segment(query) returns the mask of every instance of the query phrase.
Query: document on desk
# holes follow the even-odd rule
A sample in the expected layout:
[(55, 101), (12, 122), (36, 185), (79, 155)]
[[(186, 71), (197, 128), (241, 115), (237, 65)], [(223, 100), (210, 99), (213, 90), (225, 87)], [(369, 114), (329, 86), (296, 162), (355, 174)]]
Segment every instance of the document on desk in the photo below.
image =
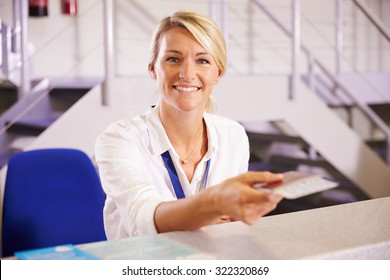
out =
[(217, 258), (199, 250), (157, 235), (144, 235), (133, 237), (117, 240), (97, 242), (79, 245), (74, 245), (70, 244), (31, 250), (16, 252), (15, 255), (19, 260), (96, 260), (100, 259), (107, 260), (154, 260), (195, 259), (215, 259)]
[(16, 257), (21, 260), (95, 260), (100, 259), (98, 257), (86, 252), (79, 249), (73, 245), (69, 244), (44, 248), (23, 251), (15, 252)]
[(159, 235), (148, 234), (135, 237), (132, 237), (116, 240), (91, 243), (78, 246), (80, 249), (98, 257), (101, 259), (108, 260), (112, 259), (115, 260), (163, 260), (186, 259), (216, 259), (216, 257), (208, 254), (199, 250), (163, 237)]

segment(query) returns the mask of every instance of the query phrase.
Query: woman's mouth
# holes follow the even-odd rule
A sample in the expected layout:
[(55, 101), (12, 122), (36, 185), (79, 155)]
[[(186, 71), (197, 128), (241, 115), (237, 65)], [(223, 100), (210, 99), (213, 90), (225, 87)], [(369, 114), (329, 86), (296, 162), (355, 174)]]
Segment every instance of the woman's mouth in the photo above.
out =
[(201, 87), (189, 86), (173, 86), (176, 90), (181, 91), (187, 93), (195, 92), (199, 90), (200, 88)]

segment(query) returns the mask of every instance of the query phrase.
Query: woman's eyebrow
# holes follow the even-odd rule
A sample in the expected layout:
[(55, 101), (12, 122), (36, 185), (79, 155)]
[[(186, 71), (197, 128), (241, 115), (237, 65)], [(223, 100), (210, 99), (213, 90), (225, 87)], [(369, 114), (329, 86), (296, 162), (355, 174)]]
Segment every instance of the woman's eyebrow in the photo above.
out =
[[(182, 55), (182, 52), (181, 52), (177, 50), (166, 50), (165, 53), (173, 53), (177, 54)], [(200, 56), (205, 55), (209, 56), (211, 55), (207, 52), (200, 52), (196, 53), (196, 56)]]
[(177, 50), (166, 50), (165, 53), (172, 53), (181, 54), (179, 55), (183, 54), (179, 51)]
[(211, 55), (207, 52), (199, 52), (195, 55)]

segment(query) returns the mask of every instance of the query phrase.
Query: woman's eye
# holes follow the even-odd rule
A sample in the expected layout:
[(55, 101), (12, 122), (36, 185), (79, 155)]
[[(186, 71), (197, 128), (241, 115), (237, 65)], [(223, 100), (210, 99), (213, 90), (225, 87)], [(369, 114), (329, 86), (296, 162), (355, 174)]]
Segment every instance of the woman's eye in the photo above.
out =
[(199, 59), (198, 62), (200, 64), (207, 64), (210, 62), (208, 60), (204, 59)]
[(165, 60), (169, 62), (175, 63), (179, 62), (179, 59), (175, 57), (170, 57)]

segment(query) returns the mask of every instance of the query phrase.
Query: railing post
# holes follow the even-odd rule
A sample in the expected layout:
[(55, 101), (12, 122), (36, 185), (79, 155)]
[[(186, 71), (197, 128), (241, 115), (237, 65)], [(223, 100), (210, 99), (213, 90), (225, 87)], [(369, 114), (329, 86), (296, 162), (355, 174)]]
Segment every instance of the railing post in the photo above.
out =
[(255, 54), (254, 56), (255, 51), (255, 47), (254, 40), (255, 36), (254, 27), (254, 11), (253, 6), (251, 1), (247, 1), (247, 26), (248, 34), (247, 38), (248, 42), (248, 55), (247, 59), (248, 63), (248, 73), (250, 74), (254, 74), (255, 66), (254, 68), (255, 62)]
[(10, 51), (9, 44), (9, 33), (10, 35), (9, 29), (0, 19), (0, 26), (1, 46), (1, 71), (2, 71), (4, 75), (8, 76), (9, 74), (9, 55)]
[(29, 62), (30, 64), (28, 45), (28, 1), (20, 0), (15, 0), (18, 1), (17, 7), (19, 7), (20, 23), (20, 32), (21, 66), (20, 76), (21, 80), (18, 89), (18, 98), (21, 99), (29, 93), (31, 89), (31, 84), (29, 72)]
[(216, 22), (217, 22), (217, 15), (216, 8), (216, 4), (215, 0), (209, 0), (209, 14), (210, 18)]
[(21, 50), (20, 34), (21, 30), (21, 21), (20, 6), (20, 2), (22, 2), (18, 0), (14, 0), (13, 3), (13, 17), (12, 38), (11, 50), (15, 53), (20, 54)]
[(297, 91), (297, 87), (299, 80), (299, 65), (300, 43), (300, 0), (292, 0), (291, 19), (292, 17), (292, 49), (291, 78), (290, 86), (289, 99), (292, 100), (294, 99)]
[(114, 49), (113, 44), (114, 46), (113, 33), (113, 0), (103, 0), (104, 26), (104, 53), (105, 61), (104, 59), (105, 65), (105, 79), (102, 84), (102, 105), (106, 106), (110, 105), (110, 100), (111, 100), (110, 96), (112, 93), (112, 86), (114, 78), (114, 73), (115, 69), (114, 62)]
[(226, 0), (222, 0), (221, 13), (221, 25), (223, 33), (225, 38), (227, 51), (229, 50), (229, 24), (228, 5), (228, 1)]
[(388, 164), (390, 165), (390, 139), (388, 136), (387, 141), (387, 150), (386, 159)]
[(339, 75), (342, 71), (341, 67), (341, 63), (343, 51), (343, 26), (344, 16), (343, 18), (344, 7), (343, 0), (336, 0), (336, 58), (335, 65), (336, 75)]

